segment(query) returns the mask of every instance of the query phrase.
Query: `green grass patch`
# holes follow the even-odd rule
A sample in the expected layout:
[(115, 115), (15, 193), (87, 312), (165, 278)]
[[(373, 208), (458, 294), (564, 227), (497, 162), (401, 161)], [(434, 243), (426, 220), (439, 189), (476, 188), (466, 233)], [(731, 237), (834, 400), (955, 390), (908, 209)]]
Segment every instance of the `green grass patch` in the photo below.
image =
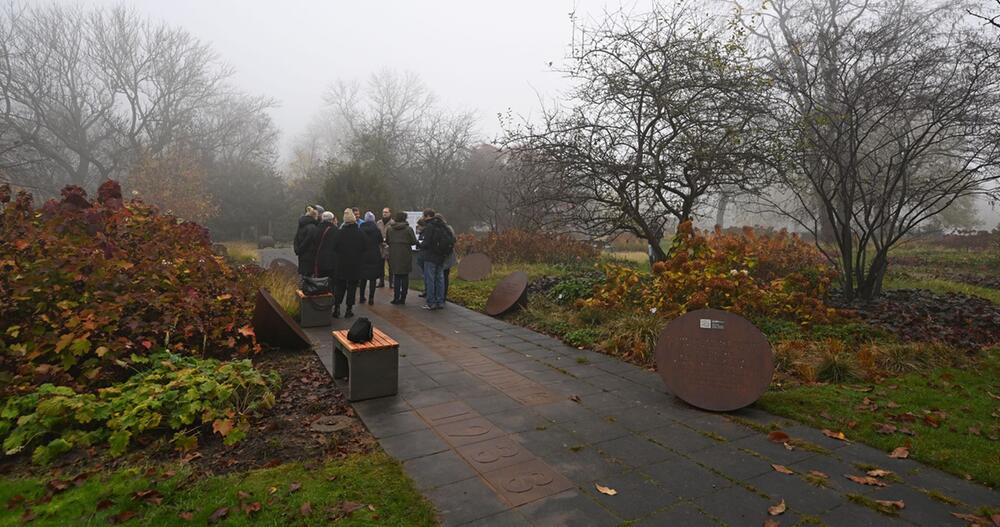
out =
[[(220, 525), (233, 526), (256, 525), (325, 525), (334, 521), (339, 525), (366, 526), (396, 525), (431, 526), (436, 522), (432, 507), (416, 490), (397, 462), (380, 452), (372, 455), (356, 455), (314, 467), (293, 463), (272, 468), (198, 479), (187, 466), (136, 467), (94, 474), (77, 487), (71, 483), (67, 490), (55, 494), (49, 502), (30, 506), (36, 526), (105, 525), (118, 515), (130, 512), (136, 516), (126, 524), (135, 526), (205, 525), (213, 512), (228, 506), (228, 515)], [(5, 478), (0, 481), (0, 503), (10, 503), (16, 495), (30, 502), (45, 495), (48, 481), (31, 478)], [(0, 516), (0, 527), (19, 525), (24, 509), (16, 508)], [(346, 501), (364, 505), (346, 515), (339, 506)], [(155, 490), (152, 503), (136, 497), (136, 492)], [(242, 509), (241, 502), (245, 505), (260, 503), (260, 511), (248, 513)], [(191, 520), (184, 520), (181, 515), (191, 513)], [(158, 495), (163, 500), (155, 504)]]
[(889, 516), (897, 516), (898, 512), (896, 508), (884, 505), (879, 503), (873, 499), (863, 495), (857, 494), (846, 494), (848, 499), (853, 502)]
[[(873, 386), (871, 391), (861, 391), (840, 385), (812, 385), (796, 387), (783, 391), (767, 391), (757, 404), (765, 411), (792, 418), (816, 427), (843, 431), (849, 439), (862, 442), (888, 452), (897, 447), (909, 444), (912, 458), (961, 476), (968, 474), (975, 480), (994, 487), (1000, 486), (1000, 450), (989, 435), (996, 434), (996, 416), (1000, 411), (1000, 402), (989, 394), (1000, 394), (1000, 351), (995, 350), (986, 354), (974, 368), (936, 368), (924, 373), (912, 373), (885, 380)], [(884, 423), (909, 429), (914, 435), (879, 433), (877, 425)], [(879, 406), (875, 411), (864, 410), (862, 402), (867, 397)]]
[(891, 273), (886, 279), (884, 285), (885, 289), (925, 289), (939, 294), (948, 293), (957, 293), (984, 298), (996, 304), (1000, 304), (1000, 290), (943, 279), (922, 276), (912, 273)]

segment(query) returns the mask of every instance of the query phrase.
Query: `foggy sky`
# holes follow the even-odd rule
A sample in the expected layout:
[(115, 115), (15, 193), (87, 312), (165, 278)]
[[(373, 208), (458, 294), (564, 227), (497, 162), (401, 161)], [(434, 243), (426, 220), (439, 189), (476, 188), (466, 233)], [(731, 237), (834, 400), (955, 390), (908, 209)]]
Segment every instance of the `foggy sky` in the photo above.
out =
[[(575, 9), (582, 20), (623, 6), (620, 0), (533, 0), (479, 1), (437, 0), (415, 1), (389, 0), (111, 0), (59, 0), (67, 4), (132, 6), (144, 15), (182, 27), (203, 41), (209, 42), (222, 59), (237, 71), (232, 81), (249, 93), (273, 96), (281, 105), (271, 113), (282, 134), (282, 153), (286, 154), (290, 144), (321, 106), (324, 89), (334, 80), (362, 79), (383, 68), (417, 72), (447, 109), (475, 111), (479, 118), (479, 132), (488, 140), (499, 134), (497, 112), (529, 113), (538, 108), (538, 94), (550, 99), (567, 83), (547, 66), (550, 61), (558, 65), (567, 54), (573, 31), (568, 14)], [(634, 0), (623, 3), (630, 9), (649, 2)]]

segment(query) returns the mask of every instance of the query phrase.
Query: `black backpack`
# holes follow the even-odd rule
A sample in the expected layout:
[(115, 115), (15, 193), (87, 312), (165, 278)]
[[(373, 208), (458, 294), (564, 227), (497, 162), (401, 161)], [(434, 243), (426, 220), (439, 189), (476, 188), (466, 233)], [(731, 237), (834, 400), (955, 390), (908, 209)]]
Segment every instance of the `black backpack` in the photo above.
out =
[(435, 254), (446, 257), (453, 252), (456, 242), (455, 237), (447, 226), (442, 225), (435, 229), (437, 231), (432, 244), (432, 249)]
[(373, 338), (373, 326), (370, 320), (366, 317), (359, 317), (352, 325), (347, 334), (348, 340), (355, 343), (363, 343), (371, 341)]

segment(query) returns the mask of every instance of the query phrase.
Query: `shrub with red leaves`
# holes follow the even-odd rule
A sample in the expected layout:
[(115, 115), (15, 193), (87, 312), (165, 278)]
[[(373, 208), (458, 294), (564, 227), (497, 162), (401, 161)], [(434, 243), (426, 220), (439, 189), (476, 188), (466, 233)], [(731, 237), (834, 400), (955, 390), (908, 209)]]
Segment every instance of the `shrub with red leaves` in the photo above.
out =
[(524, 262), (529, 263), (571, 263), (596, 259), (600, 254), (600, 249), (590, 242), (576, 239), (568, 235), (542, 232), (534, 232), (512, 229), (499, 232), (491, 232), (483, 237), (467, 234), (460, 235), (457, 240), (456, 251), (459, 255), (475, 253), (483, 253), (489, 256), (494, 263)]
[[(236, 270), (212, 253), (208, 233), (202, 226), (157, 213), (157, 209), (137, 201), (122, 203), (120, 186), (111, 180), (100, 186), (98, 202), (90, 202), (84, 189), (72, 186), (64, 188), (61, 201), (51, 200), (35, 211), (30, 194), (21, 191), (0, 215), (0, 393), (24, 392), (44, 382), (74, 387), (77, 391), (94, 389), (125, 377), (134, 359), (162, 349), (191, 355), (222, 357), (254, 353), (260, 349), (251, 326), (253, 307), (253, 280), (241, 280)], [(9, 195), (9, 190), (0, 189), (0, 195)]]

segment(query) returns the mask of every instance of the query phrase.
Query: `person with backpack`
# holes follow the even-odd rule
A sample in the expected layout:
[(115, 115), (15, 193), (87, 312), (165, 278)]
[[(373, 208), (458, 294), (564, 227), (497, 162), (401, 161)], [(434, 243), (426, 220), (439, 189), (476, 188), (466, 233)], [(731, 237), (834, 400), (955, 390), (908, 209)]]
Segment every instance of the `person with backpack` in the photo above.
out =
[(419, 247), (422, 251), (424, 263), (423, 270), (427, 303), (423, 308), (429, 310), (438, 310), (444, 308), (444, 264), (448, 257), (454, 249), (455, 238), (447, 226), (436, 214), (432, 209), (426, 209), (424, 213), (425, 224), (422, 234), (422, 240)]
[[(450, 275), (453, 268), (457, 266), (457, 257), (453, 245), (451, 250), (443, 265), (443, 284), (442, 305), (447, 301), (450, 282)], [(457, 240), (454, 229), (447, 221), (443, 215), (438, 212), (437, 216), (445, 225), (450, 232), (452, 237)]]

